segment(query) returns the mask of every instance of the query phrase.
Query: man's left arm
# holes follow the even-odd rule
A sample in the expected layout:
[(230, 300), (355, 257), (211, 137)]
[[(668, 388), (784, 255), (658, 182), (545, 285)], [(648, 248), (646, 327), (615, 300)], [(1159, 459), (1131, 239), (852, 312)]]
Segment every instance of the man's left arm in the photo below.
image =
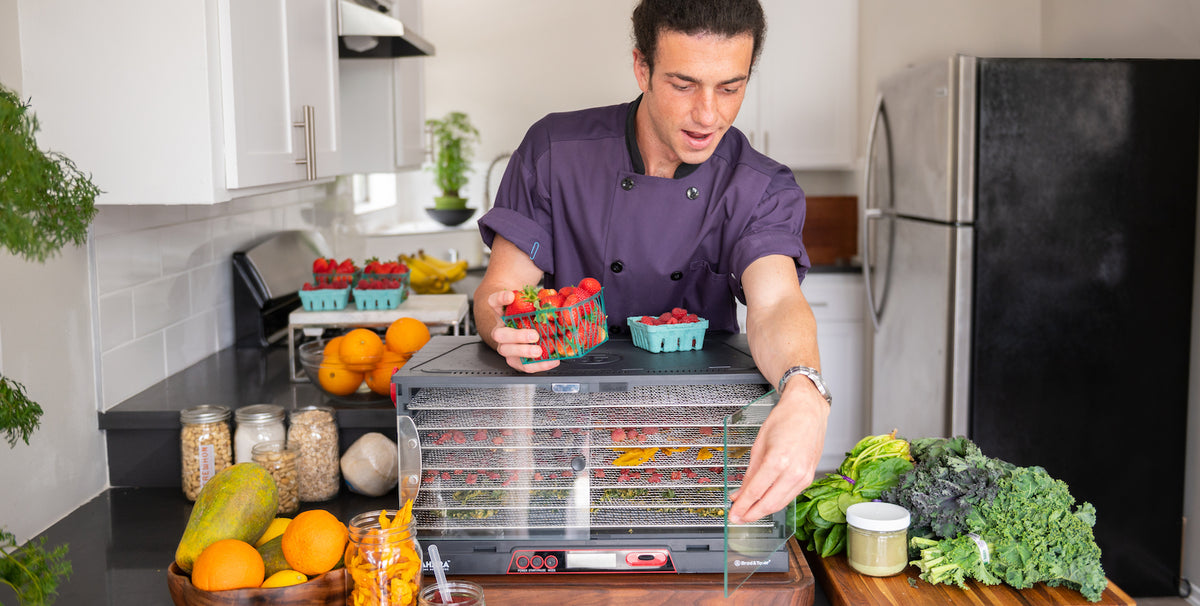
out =
[[(734, 494), (729, 518), (732, 523), (747, 523), (783, 509), (812, 482), (821, 456), (830, 406), (811, 381), (800, 374), (789, 380), (777, 403), (762, 426), (751, 452), (750, 463), (741, 488)], [(811, 309), (801, 291), (793, 258), (781, 255), (769, 255), (755, 260), (744, 272), (741, 280), (747, 303), (747, 333), (752, 356), (759, 370), (772, 385), (776, 385), (786, 371), (793, 366), (806, 366), (820, 370), (815, 321)]]

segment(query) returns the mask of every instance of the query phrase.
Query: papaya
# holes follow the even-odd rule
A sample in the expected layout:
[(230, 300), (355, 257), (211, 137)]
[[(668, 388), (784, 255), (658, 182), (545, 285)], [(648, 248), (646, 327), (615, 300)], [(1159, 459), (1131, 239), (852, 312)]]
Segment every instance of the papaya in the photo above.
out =
[(277, 490), (271, 474), (261, 465), (247, 462), (228, 467), (219, 472), (204, 485), (197, 497), (175, 555), (175, 562), (183, 571), (190, 573), (195, 560), (206, 547), (219, 540), (236, 539), (254, 545), (275, 517), (278, 504)]
[(292, 569), (283, 555), (282, 546), (282, 535), (273, 538), (257, 548), (258, 552), (262, 557), (265, 567), (265, 576), (269, 577), (280, 571)]

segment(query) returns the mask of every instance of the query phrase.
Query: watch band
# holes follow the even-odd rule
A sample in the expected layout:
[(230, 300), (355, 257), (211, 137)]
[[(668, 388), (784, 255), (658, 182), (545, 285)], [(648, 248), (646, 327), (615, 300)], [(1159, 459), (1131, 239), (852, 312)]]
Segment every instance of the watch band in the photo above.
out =
[(832, 394), (819, 371), (813, 368), (805, 366), (794, 366), (785, 371), (778, 383), (777, 392), (781, 395), (785, 386), (795, 375), (803, 375), (810, 379), (822, 397), (826, 400), (828, 404), (832, 405)]

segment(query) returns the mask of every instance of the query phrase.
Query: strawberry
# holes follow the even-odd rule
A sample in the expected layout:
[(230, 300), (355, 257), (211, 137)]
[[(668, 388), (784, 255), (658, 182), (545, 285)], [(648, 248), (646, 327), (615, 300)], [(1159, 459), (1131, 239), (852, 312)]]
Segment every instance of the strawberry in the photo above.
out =
[(579, 290), (573, 286), (565, 286), (557, 291), (564, 296), (569, 296), (577, 290)]
[(589, 295), (593, 294), (601, 290), (601, 284), (594, 278), (588, 277), (583, 279), (578, 283), (577, 288), (584, 291)]
[(364, 274), (376, 274), (387, 273), (384, 269), (382, 264), (379, 261), (377, 257), (372, 257), (366, 261), (363, 271)]
[(313, 265), (312, 269), (313, 273), (327, 273), (330, 271), (328, 262), (326, 259), (318, 257), (317, 259), (313, 261)]
[[(583, 301), (586, 297), (586, 295), (582, 295), (579, 291), (572, 289), (570, 293), (565, 293), (565, 297), (561, 306), (569, 307)], [(559, 294), (564, 294), (561, 290)]]
[(505, 309), (505, 315), (509, 316), (514, 315), (532, 312), (536, 310), (538, 301), (537, 292), (533, 287), (526, 287), (523, 289), (514, 289), (513, 292), (515, 297), (513, 303), (510, 303)]
[(351, 274), (355, 272), (355, 267), (351, 259), (347, 258), (338, 265), (337, 266), (335, 272), (342, 274)]

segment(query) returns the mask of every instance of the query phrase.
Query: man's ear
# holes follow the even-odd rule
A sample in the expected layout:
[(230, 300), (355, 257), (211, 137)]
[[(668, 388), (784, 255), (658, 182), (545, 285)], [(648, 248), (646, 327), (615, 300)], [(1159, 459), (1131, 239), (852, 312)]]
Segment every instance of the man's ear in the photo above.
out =
[(633, 65), (636, 78), (640, 89), (643, 93), (649, 91), (651, 85), (650, 72), (650, 68), (643, 54), (636, 48), (632, 51), (633, 57)]

